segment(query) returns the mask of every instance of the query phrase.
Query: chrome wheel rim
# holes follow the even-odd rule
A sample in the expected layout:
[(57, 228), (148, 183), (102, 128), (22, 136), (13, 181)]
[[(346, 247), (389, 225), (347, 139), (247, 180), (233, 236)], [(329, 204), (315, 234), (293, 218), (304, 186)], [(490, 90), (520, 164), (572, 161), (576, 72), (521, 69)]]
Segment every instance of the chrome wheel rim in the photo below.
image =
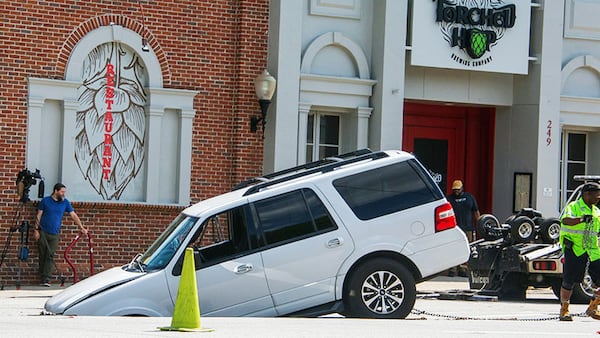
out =
[(561, 228), (560, 224), (556, 223), (552, 223), (549, 227), (548, 230), (548, 234), (551, 239), (555, 240), (559, 238), (560, 234), (560, 228)]
[(518, 229), (519, 236), (522, 238), (529, 238), (533, 232), (533, 228), (530, 223), (525, 222), (521, 224)]
[(389, 271), (375, 271), (366, 278), (361, 289), (361, 298), (364, 305), (372, 312), (383, 315), (392, 313), (400, 307), (404, 298), (404, 285), (398, 276)]
[(581, 283), (582, 291), (583, 289), (584, 293), (590, 297), (593, 297), (594, 295), (594, 290), (592, 286), (593, 283), (591, 277), (587, 271)]

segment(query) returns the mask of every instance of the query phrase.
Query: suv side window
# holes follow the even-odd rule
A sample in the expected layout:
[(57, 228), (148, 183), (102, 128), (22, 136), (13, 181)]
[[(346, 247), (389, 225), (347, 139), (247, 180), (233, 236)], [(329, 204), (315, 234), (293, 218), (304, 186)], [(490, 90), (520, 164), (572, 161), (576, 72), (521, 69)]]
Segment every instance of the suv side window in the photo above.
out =
[[(196, 269), (225, 261), (233, 257), (240, 256), (258, 246), (256, 236), (255, 226), (248, 205), (244, 205), (214, 215), (206, 219), (201, 226), (192, 237), (188, 246), (193, 247), (194, 251), (194, 258)], [(180, 275), (183, 258), (182, 254), (173, 271), (173, 275)]]
[(403, 210), (434, 201), (443, 197), (439, 189), (435, 189), (425, 175), (421, 166), (414, 160), (406, 161), (360, 173), (334, 180), (333, 185), (358, 218), (362, 220), (367, 220)]
[(269, 245), (279, 244), (325, 232), (337, 229), (337, 225), (333, 221), (322, 202), (312, 190), (308, 189), (302, 189), (253, 203), (262, 229), (266, 246)]

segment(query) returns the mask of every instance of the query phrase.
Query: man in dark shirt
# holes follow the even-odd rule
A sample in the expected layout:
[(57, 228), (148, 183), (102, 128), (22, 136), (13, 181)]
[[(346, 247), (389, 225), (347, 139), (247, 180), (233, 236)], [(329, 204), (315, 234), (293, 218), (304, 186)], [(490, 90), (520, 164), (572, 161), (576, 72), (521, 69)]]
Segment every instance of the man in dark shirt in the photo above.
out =
[(454, 210), (458, 226), (464, 231), (470, 243), (475, 239), (474, 232), (474, 222), (481, 216), (475, 198), (469, 193), (464, 191), (464, 187), (462, 181), (456, 179), (453, 183), (452, 188), (453, 192), (447, 196), (448, 201), (450, 202)]
[[(466, 235), (469, 242), (475, 241), (474, 229), (474, 222), (481, 216), (475, 198), (469, 193), (464, 191), (464, 187), (462, 181), (456, 179), (453, 183), (452, 188), (453, 192), (447, 196), (447, 200), (451, 203), (457, 220), (457, 224), (463, 231)], [(460, 266), (451, 269), (447, 272), (449, 276), (454, 276), (458, 269), (458, 275), (462, 277), (467, 277), (466, 269), (467, 270), (466, 266)]]

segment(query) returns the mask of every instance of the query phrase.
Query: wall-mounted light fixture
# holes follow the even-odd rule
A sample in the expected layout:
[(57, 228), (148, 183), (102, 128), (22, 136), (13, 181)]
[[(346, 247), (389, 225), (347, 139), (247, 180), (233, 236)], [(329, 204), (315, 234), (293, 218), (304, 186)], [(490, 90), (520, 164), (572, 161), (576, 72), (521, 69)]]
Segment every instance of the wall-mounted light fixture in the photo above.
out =
[(142, 38), (142, 45), (141, 50), (144, 52), (149, 52), (150, 50), (147, 39), (146, 38)]
[(250, 132), (257, 132), (258, 123), (262, 121), (262, 129), (264, 134), (265, 127), (267, 111), (274, 93), (276, 85), (276, 81), (274, 77), (270, 75), (268, 71), (264, 69), (264, 72), (257, 76), (254, 83), (256, 95), (258, 99), (259, 104), (261, 108), (261, 116), (257, 117), (253, 116), (250, 120)]
[[(143, 35), (144, 34), (146, 19), (141, 1), (138, 0), (138, 2), (142, 18), (142, 26), (143, 30), (142, 33)], [(149, 52), (150, 50), (149, 43), (148, 45), (148, 40), (142, 35), (141, 48), (142, 51), (145, 52)]]

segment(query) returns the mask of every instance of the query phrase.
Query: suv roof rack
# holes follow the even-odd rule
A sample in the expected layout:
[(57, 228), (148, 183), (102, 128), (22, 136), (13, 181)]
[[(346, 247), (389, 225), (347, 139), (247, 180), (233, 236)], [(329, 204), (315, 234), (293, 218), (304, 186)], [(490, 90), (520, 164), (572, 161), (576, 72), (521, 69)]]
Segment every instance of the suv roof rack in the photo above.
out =
[(340, 166), (369, 159), (373, 160), (388, 157), (387, 153), (383, 152), (374, 152), (367, 148), (358, 150), (312, 162), (250, 179), (237, 184), (232, 190), (237, 190), (255, 184), (243, 194), (246, 196), (257, 192), (263, 188), (280, 183), (316, 173), (323, 173), (331, 171)]

